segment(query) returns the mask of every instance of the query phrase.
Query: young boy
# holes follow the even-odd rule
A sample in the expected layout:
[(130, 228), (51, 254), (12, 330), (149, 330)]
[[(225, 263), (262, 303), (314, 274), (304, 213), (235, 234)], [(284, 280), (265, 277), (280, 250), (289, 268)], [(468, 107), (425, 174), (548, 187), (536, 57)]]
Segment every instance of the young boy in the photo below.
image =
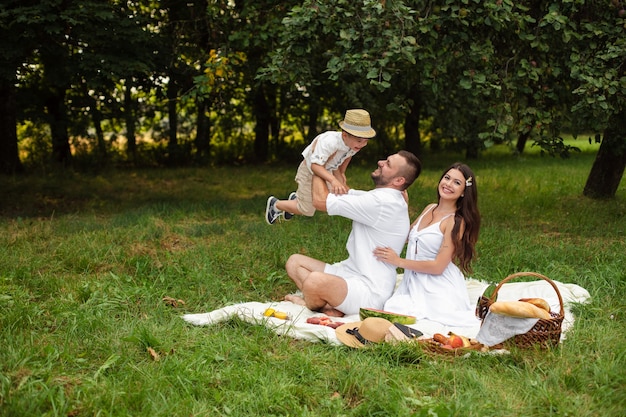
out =
[(361, 109), (346, 110), (344, 120), (338, 123), (341, 131), (328, 131), (318, 135), (302, 153), (304, 158), (299, 167), (295, 179), (298, 184), (297, 191), (290, 194), (288, 200), (280, 200), (272, 195), (267, 199), (265, 217), (268, 224), (273, 224), (283, 215), (285, 220), (289, 220), (295, 215), (313, 216), (315, 212), (312, 201), (312, 191), (311, 187), (313, 175), (317, 175), (327, 182), (330, 192), (334, 194), (344, 194), (348, 192), (348, 188), (345, 173), (352, 156), (367, 145), (369, 139), (374, 137), (376, 133), (372, 127), (369, 113)]

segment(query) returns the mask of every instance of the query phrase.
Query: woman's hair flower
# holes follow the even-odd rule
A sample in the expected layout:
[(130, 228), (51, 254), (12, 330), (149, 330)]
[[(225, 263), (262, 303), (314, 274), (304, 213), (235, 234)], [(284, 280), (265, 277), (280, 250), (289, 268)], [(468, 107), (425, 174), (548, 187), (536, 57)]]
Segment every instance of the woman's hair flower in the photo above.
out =
[(472, 186), (473, 182), (472, 181), (473, 179), (470, 175), (470, 177), (466, 179), (465, 184), (466, 187)]

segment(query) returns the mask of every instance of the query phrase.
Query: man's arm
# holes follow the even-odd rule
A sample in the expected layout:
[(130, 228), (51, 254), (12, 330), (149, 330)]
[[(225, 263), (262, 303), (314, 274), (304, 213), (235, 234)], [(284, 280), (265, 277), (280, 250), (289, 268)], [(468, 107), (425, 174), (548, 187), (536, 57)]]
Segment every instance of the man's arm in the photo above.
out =
[(326, 201), (329, 191), (326, 182), (322, 179), (314, 174), (312, 184), (312, 190), (313, 204), (317, 211), (327, 211)]

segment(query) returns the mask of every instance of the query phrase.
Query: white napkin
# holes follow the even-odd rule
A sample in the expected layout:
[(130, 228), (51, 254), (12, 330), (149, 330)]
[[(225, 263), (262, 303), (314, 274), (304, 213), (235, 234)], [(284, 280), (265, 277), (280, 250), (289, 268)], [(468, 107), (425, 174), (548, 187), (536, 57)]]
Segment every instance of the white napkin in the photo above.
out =
[(479, 342), (487, 346), (493, 346), (503, 342), (508, 339), (517, 335), (527, 333), (537, 322), (539, 318), (524, 318), (512, 317), (490, 312), (488, 312), (476, 337)]

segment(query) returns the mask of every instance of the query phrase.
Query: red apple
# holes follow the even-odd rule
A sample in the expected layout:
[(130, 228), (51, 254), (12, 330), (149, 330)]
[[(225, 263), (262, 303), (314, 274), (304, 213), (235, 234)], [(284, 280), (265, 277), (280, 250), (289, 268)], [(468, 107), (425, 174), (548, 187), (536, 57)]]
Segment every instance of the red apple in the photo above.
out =
[(453, 334), (449, 336), (449, 339), (448, 344), (454, 348), (459, 348), (464, 346), (464, 344), (463, 340), (460, 336)]

